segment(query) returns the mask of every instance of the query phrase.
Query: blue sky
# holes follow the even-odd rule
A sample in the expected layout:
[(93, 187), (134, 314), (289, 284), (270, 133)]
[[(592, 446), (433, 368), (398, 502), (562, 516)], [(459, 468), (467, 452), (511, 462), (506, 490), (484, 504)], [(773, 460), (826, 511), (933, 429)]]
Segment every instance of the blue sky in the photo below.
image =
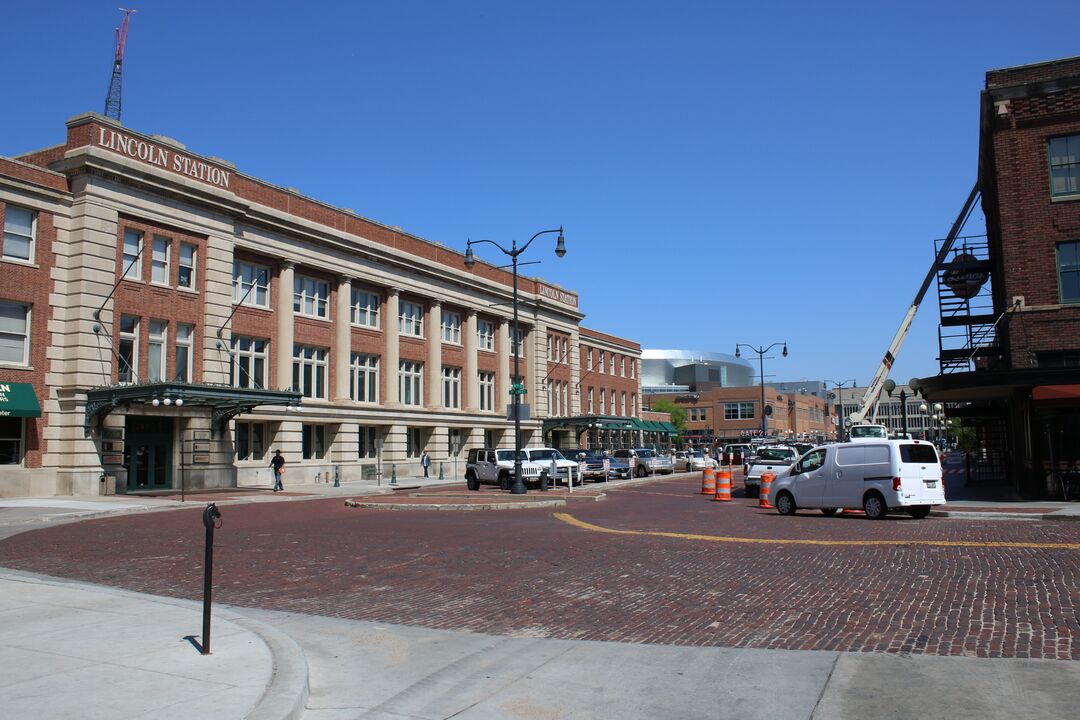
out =
[[(986, 70), (1080, 54), (1076, 39), (1080, 2), (880, 3), (566, 2), (131, 2), (136, 9), (125, 61), (124, 124), (137, 130), (175, 137), (195, 152), (227, 158), (242, 171), (459, 249), (468, 238), (526, 239), (538, 230), (565, 225), (568, 254), (560, 261), (539, 241), (522, 260), (543, 260), (526, 271), (580, 292), (586, 325), (652, 346), (732, 352), (735, 343), (789, 342), (790, 356), (770, 362), (765, 373), (785, 379), (869, 380), (933, 257), (933, 239), (945, 235), (976, 178), (979, 96)], [(65, 118), (89, 110), (102, 112), (111, 66), (112, 32), (119, 19), (115, 1), (10, 3), (4, 13), (8, 32), (0, 50), (8, 75), (8, 104), (0, 119), (0, 154), (12, 155), (63, 141)], [(893, 369), (896, 381), (936, 373), (937, 304), (931, 292)], [(502, 261), (483, 247), (480, 258)], [(967, 231), (982, 233), (981, 217)]]

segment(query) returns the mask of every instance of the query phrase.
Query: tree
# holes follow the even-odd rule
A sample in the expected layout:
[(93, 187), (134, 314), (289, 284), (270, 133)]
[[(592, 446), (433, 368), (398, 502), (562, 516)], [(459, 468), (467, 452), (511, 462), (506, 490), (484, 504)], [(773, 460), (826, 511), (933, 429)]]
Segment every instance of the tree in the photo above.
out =
[(949, 419), (948, 426), (948, 432), (952, 434), (956, 441), (956, 446), (961, 449), (967, 451), (972, 451), (977, 450), (979, 446), (977, 434), (974, 427), (964, 426), (959, 419)]
[(684, 408), (679, 407), (672, 401), (665, 398), (659, 398), (652, 401), (651, 406), (652, 411), (670, 413), (671, 421), (681, 436), (685, 430), (686, 426), (686, 412)]

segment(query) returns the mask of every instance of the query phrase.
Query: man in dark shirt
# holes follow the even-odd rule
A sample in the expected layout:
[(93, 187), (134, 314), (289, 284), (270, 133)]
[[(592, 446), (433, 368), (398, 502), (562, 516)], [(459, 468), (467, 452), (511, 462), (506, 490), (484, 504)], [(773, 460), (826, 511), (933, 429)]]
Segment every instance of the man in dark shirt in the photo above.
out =
[(285, 461), (278, 448), (271, 460), (270, 466), (273, 470), (274, 476), (274, 484), (273, 491), (276, 492), (284, 489), (282, 481), (284, 470)]

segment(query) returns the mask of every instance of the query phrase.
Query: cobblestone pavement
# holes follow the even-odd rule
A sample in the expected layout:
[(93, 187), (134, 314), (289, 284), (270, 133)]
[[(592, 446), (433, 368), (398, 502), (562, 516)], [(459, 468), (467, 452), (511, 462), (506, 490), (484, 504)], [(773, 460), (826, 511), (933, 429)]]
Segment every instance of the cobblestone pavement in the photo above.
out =
[[(740, 497), (731, 503), (715, 503), (699, 494), (700, 481), (686, 476), (610, 490), (607, 500), (511, 512), (421, 511), (347, 508), (341, 498), (226, 506), (215, 549), (215, 601), (241, 606), (507, 635), (646, 643), (1080, 660), (1080, 522), (890, 518), (875, 523), (859, 515), (831, 517), (809, 512), (786, 518)], [(203, 538), (199, 507), (183, 510), (106, 518), (29, 532), (0, 541), (0, 566), (107, 584), (160, 595), (195, 598), (201, 594)], [(760, 539), (850, 541), (842, 544), (763, 544)], [(620, 535), (586, 528), (629, 531)], [(562, 512), (578, 524), (558, 519)]]

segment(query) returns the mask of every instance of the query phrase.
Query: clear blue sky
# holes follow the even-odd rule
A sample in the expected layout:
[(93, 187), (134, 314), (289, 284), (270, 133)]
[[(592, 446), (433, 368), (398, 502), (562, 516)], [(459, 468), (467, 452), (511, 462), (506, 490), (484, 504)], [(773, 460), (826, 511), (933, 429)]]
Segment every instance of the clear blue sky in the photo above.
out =
[[(932, 239), (945, 235), (976, 177), (979, 94), (986, 70), (1079, 54), (1080, 2), (890, 3), (550, 2), (172, 2), (125, 0), (136, 7), (125, 64), (124, 123), (136, 130), (173, 136), (198, 153), (225, 157), (242, 171), (459, 249), (468, 238), (525, 239), (538, 230), (565, 224), (568, 255), (557, 261), (548, 243), (529, 250), (529, 272), (580, 292), (587, 326), (638, 340), (646, 347), (733, 351), (734, 343), (789, 342), (790, 357), (770, 362), (765, 373), (785, 379), (869, 380), (933, 257)], [(1, 57), (7, 70), (7, 103), (0, 119), (0, 154), (12, 155), (63, 141), (65, 118), (88, 110), (102, 112), (110, 71), (117, 1), (7, 3)], [(936, 373), (937, 303), (930, 295), (892, 373), (896, 381)]]

